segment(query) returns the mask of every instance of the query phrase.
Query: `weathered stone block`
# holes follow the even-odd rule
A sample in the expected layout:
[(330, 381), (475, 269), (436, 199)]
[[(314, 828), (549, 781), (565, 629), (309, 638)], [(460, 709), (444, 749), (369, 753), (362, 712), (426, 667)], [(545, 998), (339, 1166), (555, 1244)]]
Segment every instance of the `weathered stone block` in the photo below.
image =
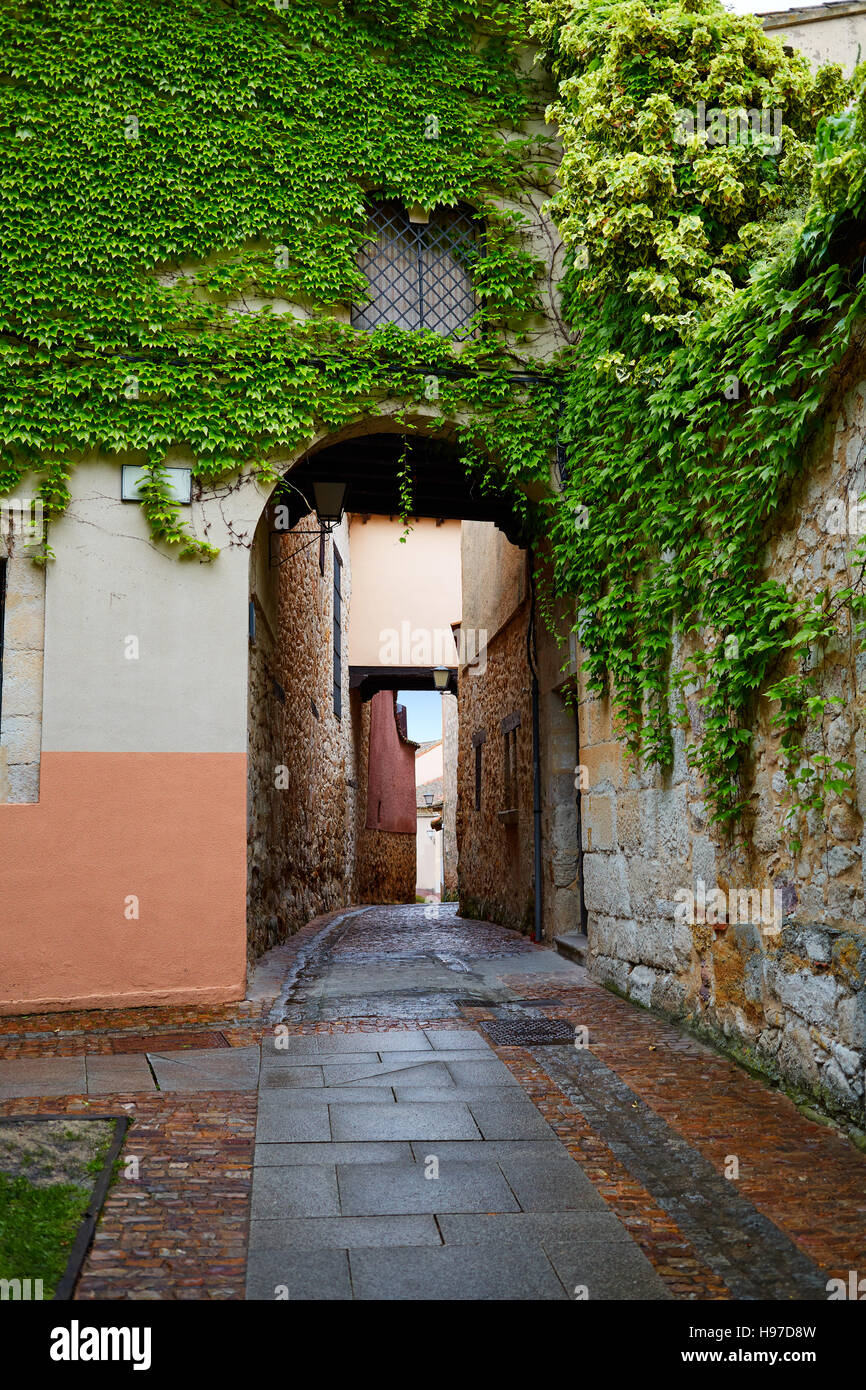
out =
[(859, 861), (859, 856), (855, 850), (845, 845), (836, 844), (828, 850), (825, 860), (828, 874), (832, 878), (837, 877), (846, 871)]
[(609, 785), (617, 789), (623, 782), (623, 748), (618, 742), (607, 742), (588, 747), (582, 751), (581, 760), (586, 769), (590, 790)]
[(2, 723), (2, 740), (7, 752), (8, 765), (39, 762), (41, 748), (41, 720), (28, 716), (8, 716), (4, 713)]
[(837, 1062), (831, 1058), (821, 1070), (820, 1077), (823, 1084), (844, 1102), (848, 1104), (856, 1101), (856, 1096), (849, 1081)]
[(833, 1027), (835, 1011), (839, 990), (837, 982), (830, 976), (813, 976), (803, 970), (790, 974), (779, 973), (776, 980), (776, 992), (780, 1000), (786, 1007), (808, 1022), (820, 1026)]
[(640, 815), (637, 791), (624, 791), (619, 794), (616, 805), (617, 838), (620, 848), (627, 854), (637, 853), (640, 847)]
[(783, 1073), (796, 1082), (802, 1084), (811, 1089), (817, 1088), (819, 1081), (819, 1069), (814, 1059), (811, 1041), (808, 1031), (802, 1024), (789, 1022), (783, 1031), (778, 1053), (778, 1061)]
[(675, 919), (673, 924), (672, 937), (672, 946), (680, 968), (686, 968), (691, 961), (693, 949), (693, 938), (691, 928), (685, 923)]
[(619, 921), (616, 925), (611, 953), (619, 959), (633, 963), (639, 963), (642, 959), (640, 943), (640, 929), (634, 921)]
[(590, 913), (587, 930), (590, 953), (609, 956), (614, 956), (616, 949), (615, 943), (618, 924), (615, 919)]
[[(14, 764), (8, 770), (8, 788), (7, 801), (12, 804), (38, 804), (39, 797), (40, 763)], [(0, 789), (2, 789), (2, 772), (0, 772)], [(2, 800), (2, 790), (0, 790), (0, 800)]]
[(672, 1014), (679, 1014), (684, 1010), (686, 1002), (686, 985), (674, 974), (668, 973), (657, 977), (652, 990), (651, 1001), (653, 1007)]
[(627, 858), (630, 902), (633, 914), (639, 918), (652, 918), (656, 913), (657, 899), (661, 891), (660, 884), (661, 876), (658, 861), (648, 860), (634, 855)]
[(624, 918), (631, 917), (628, 888), (626, 861), (624, 856), (589, 854), (584, 855), (585, 897), (587, 906), (590, 910), (610, 916)]
[(853, 1049), (857, 1049), (862, 1053), (866, 1048), (866, 996), (861, 993), (857, 995), (844, 997), (839, 1002), (837, 1010), (837, 1031), (842, 1044)]
[(640, 790), (638, 794), (640, 821), (640, 848), (646, 857), (656, 858), (658, 850), (658, 793), (654, 788)]
[(4, 645), (10, 650), (42, 650), (44, 643), (44, 606), (38, 599), (17, 594), (13, 592), (7, 592), (4, 633)]
[(13, 649), (5, 651), (3, 672), (2, 707), (4, 718), (11, 716), (30, 716), (41, 717), (42, 693), (43, 655), (41, 651), (31, 650), (17, 651)]
[(629, 973), (627, 987), (629, 997), (649, 1008), (652, 1001), (652, 995), (657, 976), (655, 972), (646, 966), (638, 965)]
[(629, 969), (628, 964), (611, 957), (599, 955), (594, 958), (591, 969), (592, 978), (602, 983), (611, 983), (623, 993), (627, 992)]
[(650, 964), (664, 970), (676, 969), (677, 959), (673, 947), (673, 924), (663, 921), (653, 920), (639, 923), (638, 943), (640, 952), (639, 959), (644, 963)]
[(705, 835), (694, 835), (692, 839), (692, 874), (695, 884), (699, 878), (704, 881), (707, 891), (717, 886), (716, 851), (715, 846), (710, 838)]
[(614, 793), (603, 793), (583, 796), (581, 812), (581, 824), (584, 850), (590, 853), (598, 851), (608, 851), (614, 849)]
[(688, 858), (690, 847), (687, 816), (686, 789), (683, 784), (669, 789), (658, 791), (657, 798), (659, 845), (659, 857), (664, 857), (679, 863), (685, 863)]

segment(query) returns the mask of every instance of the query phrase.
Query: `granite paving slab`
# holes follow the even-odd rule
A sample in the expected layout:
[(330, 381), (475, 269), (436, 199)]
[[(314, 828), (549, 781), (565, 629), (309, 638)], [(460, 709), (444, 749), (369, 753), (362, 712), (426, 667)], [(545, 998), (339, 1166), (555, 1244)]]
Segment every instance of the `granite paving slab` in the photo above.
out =
[(539, 1246), (524, 1246), (519, 1249), (504, 1244), (498, 1247), (456, 1246), (363, 1250), (350, 1250), (349, 1257), (354, 1298), (362, 1300), (441, 1300), (445, 1301), (510, 1300), (539, 1300), (562, 1301), (568, 1296), (549, 1259)]
[(337, 1169), (341, 1209), (344, 1215), (377, 1215), (411, 1213), (478, 1212), (513, 1212), (519, 1210), (518, 1203), (496, 1164), (482, 1161), (477, 1161), (440, 1164), (436, 1175), (434, 1165), (425, 1162), (381, 1165), (348, 1165)]
[[(247, 1300), (262, 1300), (282, 1302), (338, 1300), (350, 1300), (352, 1296), (347, 1253), (339, 1249), (318, 1249), (304, 1250), (294, 1247), (279, 1251), (251, 1251), (247, 1268), (246, 1295)], [(292, 1327), (291, 1314), (287, 1314), (287, 1331)]]
[(250, 1225), (250, 1250), (292, 1250), (369, 1248), (387, 1246), (441, 1245), (441, 1237), (434, 1216), (427, 1214), (408, 1215), (323, 1217), (279, 1219), (252, 1219)]
[(330, 1106), (332, 1137), (336, 1140), (371, 1140), (460, 1139), (481, 1138), (481, 1134), (467, 1105), (431, 1102), (415, 1104), (335, 1104)]
[(86, 1070), (84, 1056), (68, 1059), (42, 1058), (27, 1058), (0, 1062), (0, 1099), (67, 1095), (86, 1095)]

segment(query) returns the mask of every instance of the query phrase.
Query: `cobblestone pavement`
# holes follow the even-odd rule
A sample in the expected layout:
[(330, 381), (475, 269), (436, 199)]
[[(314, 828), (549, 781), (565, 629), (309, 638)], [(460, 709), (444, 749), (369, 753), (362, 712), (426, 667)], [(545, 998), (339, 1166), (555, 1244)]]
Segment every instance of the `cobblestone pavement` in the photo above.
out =
[[(107, 1011), (0, 1019), (0, 1113), (127, 1114), (133, 1120), (123, 1155), (139, 1160), (111, 1189), (77, 1298), (460, 1298), (561, 1299), (585, 1289), (590, 1299), (824, 1299), (827, 1280), (866, 1265), (866, 1158), (831, 1128), (806, 1119), (787, 1098), (690, 1036), (592, 984), (580, 968), (500, 927), (458, 919), (454, 908), (417, 906), (360, 909), (315, 921), (265, 961), (246, 1002), (214, 1008)], [(553, 1018), (585, 1031), (588, 1047), (494, 1039), (483, 1024), (541, 1024)]]

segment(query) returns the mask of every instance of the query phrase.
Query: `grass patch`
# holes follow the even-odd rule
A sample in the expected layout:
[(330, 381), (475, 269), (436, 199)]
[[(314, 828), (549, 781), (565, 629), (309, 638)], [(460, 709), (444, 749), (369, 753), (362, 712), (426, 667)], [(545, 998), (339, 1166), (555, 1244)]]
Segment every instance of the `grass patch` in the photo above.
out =
[(9, 1177), (0, 1173), (0, 1279), (42, 1279), (44, 1299), (50, 1299), (65, 1269), (70, 1249), (90, 1198), (90, 1191), (71, 1183), (37, 1187), (23, 1177)]

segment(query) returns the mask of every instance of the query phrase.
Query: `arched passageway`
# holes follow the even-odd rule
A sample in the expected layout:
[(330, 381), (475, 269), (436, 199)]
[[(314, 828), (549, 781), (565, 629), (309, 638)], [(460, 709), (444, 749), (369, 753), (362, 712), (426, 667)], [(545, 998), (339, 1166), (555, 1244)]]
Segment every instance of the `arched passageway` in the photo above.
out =
[[(253, 959), (313, 917), (358, 902), (414, 902), (427, 838), (441, 833), (439, 896), (456, 896), (458, 844), (461, 858), (459, 892), (473, 913), (532, 930), (538, 923), (538, 865), (549, 880), (546, 901), (550, 934), (557, 928), (557, 894), (576, 892), (579, 852), (573, 775), (575, 721), (557, 692), (563, 681), (555, 645), (535, 620), (530, 554), (517, 509), (505, 494), (485, 491), (469, 472), (453, 439), (382, 428), (379, 421), (368, 434), (324, 444), (298, 462), (275, 488), (256, 530), (251, 561), (249, 860), (248, 931)], [(443, 688), (442, 777), (415, 781), (416, 758), (436, 756), (435, 739), (419, 750), (396, 699), (399, 691), (432, 690), (437, 679)]]

